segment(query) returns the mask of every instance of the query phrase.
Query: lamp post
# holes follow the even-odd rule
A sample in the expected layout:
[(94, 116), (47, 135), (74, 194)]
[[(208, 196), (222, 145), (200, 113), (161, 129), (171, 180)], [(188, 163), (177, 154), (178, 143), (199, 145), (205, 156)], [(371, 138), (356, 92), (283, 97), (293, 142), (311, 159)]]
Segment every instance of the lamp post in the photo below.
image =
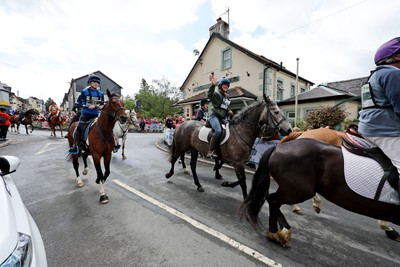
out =
[(299, 84), (298, 80), (299, 64), (299, 58), (297, 58), (296, 60), (297, 62), (296, 77), (296, 81), (295, 98), (295, 117), (294, 126), (297, 127), (297, 118), (298, 114), (297, 113), (298, 97), (298, 88)]

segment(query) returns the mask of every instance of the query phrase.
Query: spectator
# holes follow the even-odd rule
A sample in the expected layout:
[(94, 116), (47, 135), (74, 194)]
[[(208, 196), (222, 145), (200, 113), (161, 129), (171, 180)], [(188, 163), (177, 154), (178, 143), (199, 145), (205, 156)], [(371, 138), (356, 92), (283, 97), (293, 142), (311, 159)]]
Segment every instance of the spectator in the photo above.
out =
[(11, 119), (10, 115), (6, 113), (6, 108), (4, 107), (0, 107), (0, 141), (4, 141), (8, 140), (6, 138), (8, 131), (8, 129), (11, 124)]

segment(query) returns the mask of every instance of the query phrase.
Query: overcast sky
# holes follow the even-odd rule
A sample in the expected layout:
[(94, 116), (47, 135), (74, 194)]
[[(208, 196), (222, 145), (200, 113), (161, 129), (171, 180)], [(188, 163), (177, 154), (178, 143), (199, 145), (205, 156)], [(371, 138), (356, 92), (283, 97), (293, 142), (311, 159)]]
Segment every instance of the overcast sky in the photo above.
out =
[(296, 73), (296, 58), (299, 58), (299, 76), (318, 84), (367, 76), (374, 67), (373, 57), (376, 50), (382, 43), (400, 35), (400, 0), (394, 0), (198, 0), (108, 0), (0, 0), (0, 81), (12, 87), (13, 92), (24, 98), (31, 96), (46, 100), (50, 97), (60, 103), (69, 86), (71, 79), (99, 70), (123, 87), (123, 95), (132, 95), (137, 92), (142, 78), (148, 80), (166, 78), (176, 86), (181, 86), (196, 60), (192, 50), (197, 49), (201, 52), (209, 37), (209, 29), (219, 17), (228, 22), (226, 11), (229, 7), (230, 40), (254, 52), (283, 65), (292, 72)]

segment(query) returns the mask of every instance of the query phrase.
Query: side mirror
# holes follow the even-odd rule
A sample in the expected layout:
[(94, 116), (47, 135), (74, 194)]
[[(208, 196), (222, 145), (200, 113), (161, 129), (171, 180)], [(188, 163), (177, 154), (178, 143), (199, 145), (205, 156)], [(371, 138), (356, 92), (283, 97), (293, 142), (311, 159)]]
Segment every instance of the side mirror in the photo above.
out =
[(1, 176), (9, 174), (16, 171), (16, 170), (19, 166), (20, 162), (19, 158), (18, 158), (14, 156), (4, 156), (0, 157), (0, 169), (1, 173), (0, 174)]

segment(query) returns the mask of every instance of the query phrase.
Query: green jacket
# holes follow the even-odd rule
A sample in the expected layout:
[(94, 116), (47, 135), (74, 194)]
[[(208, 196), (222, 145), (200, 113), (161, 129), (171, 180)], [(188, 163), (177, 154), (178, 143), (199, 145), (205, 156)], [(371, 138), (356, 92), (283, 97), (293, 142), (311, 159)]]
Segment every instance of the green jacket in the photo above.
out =
[(212, 85), (209, 89), (208, 93), (208, 97), (211, 103), (210, 107), (209, 105), (209, 110), (211, 110), (210, 115), (214, 113), (215, 114), (221, 118), (224, 119), (226, 118), (230, 102), (229, 98), (224, 95), (219, 89), (215, 90), (216, 86)]

